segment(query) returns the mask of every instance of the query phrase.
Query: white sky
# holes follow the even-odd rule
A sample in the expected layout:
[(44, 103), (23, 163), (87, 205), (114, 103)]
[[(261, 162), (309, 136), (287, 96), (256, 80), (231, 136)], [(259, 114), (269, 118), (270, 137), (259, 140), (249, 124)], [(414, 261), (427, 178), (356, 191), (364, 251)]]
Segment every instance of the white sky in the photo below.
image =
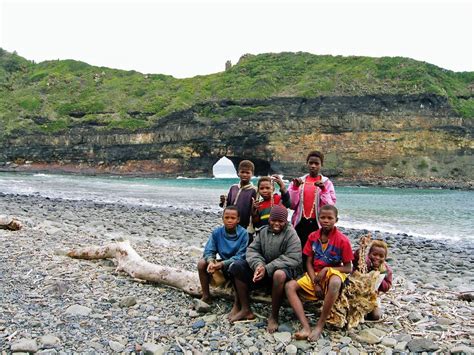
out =
[(19, 55), (38, 62), (51, 59), (76, 59), (94, 65), (153, 73), (169, 74), (180, 78), (223, 71), (226, 59), (236, 63), (242, 54), (290, 51), (303, 51), (315, 54), (385, 56), (403, 56), (429, 62), (444, 68), (459, 71), (474, 71), (473, 28), (474, 7), (472, 1), (403, 0), (399, 1), (383, 0), (372, 1), (272, 0), (211, 1), (161, 0), (63, 0), (59, 1), (31, 0), (0, 0), (0, 47), (10, 51), (16, 50)]

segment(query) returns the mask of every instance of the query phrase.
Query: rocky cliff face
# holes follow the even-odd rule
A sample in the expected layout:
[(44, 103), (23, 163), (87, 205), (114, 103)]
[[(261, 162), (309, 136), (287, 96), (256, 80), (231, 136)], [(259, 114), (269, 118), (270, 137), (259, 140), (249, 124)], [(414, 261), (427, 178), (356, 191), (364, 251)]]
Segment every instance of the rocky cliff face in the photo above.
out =
[(306, 154), (311, 150), (321, 150), (326, 154), (325, 171), (328, 175), (345, 177), (390, 176), (405, 178), (416, 176), (463, 179), (474, 176), (472, 160), (473, 142), (473, 120), (457, 117), (444, 97), (432, 95), (401, 96), (393, 95), (371, 95), (356, 97), (277, 98), (262, 100), (226, 101), (204, 103), (162, 118), (152, 129), (131, 132), (121, 130), (104, 131), (91, 127), (77, 127), (64, 133), (53, 134), (12, 136), (1, 142), (0, 160), (5, 169), (7, 160), (21, 165), (16, 169), (82, 169), (87, 172), (134, 173), (175, 176), (211, 176), (213, 164), (224, 155), (236, 163), (245, 158), (255, 162), (257, 175), (275, 172), (291, 175), (303, 173)]

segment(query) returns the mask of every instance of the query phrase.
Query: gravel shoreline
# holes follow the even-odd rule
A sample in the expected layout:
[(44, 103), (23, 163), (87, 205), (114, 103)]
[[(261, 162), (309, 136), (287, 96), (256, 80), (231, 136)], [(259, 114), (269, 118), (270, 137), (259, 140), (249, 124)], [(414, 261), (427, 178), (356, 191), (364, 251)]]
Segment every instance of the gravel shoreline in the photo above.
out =
[[(474, 327), (474, 308), (470, 302), (457, 299), (460, 291), (472, 291), (474, 276), (474, 241), (454, 242), (428, 240), (401, 234), (380, 233), (390, 246), (390, 264), (394, 270), (394, 288), (381, 299), (385, 314), (382, 322), (362, 324), (351, 330), (326, 329), (318, 343), (291, 340), (291, 333), (298, 329), (298, 323), (289, 307), (282, 308), (279, 333), (272, 335), (265, 332), (266, 320), (270, 310), (269, 305), (253, 304), (258, 317), (257, 321), (231, 325), (224, 319), (232, 302), (218, 299), (209, 313), (200, 314), (193, 310), (193, 299), (179, 290), (135, 280), (122, 273), (117, 273), (111, 260), (86, 261), (67, 258), (63, 252), (76, 246), (102, 245), (112, 240), (129, 239), (134, 247), (146, 260), (159, 264), (194, 270), (210, 231), (221, 222), (213, 212), (187, 211), (45, 198), (38, 196), (0, 195), (0, 213), (14, 216), (23, 222), (24, 228), (16, 233), (0, 229), (0, 352), (7, 353), (14, 351), (46, 353), (70, 353), (75, 352), (98, 353), (134, 352), (151, 353), (225, 352), (234, 353), (306, 352), (355, 354), (369, 352), (390, 354), (394, 353), (421, 352), (468, 353), (473, 351)], [(365, 231), (341, 228), (351, 239), (353, 246)], [(318, 318), (311, 316), (312, 324)]]

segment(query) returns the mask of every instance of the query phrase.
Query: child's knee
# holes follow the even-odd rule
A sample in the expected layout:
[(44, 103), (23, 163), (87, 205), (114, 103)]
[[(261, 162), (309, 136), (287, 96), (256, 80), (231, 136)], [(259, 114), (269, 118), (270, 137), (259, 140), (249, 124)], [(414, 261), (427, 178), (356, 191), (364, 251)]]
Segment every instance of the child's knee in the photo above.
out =
[(287, 277), (285, 272), (282, 270), (276, 270), (273, 275), (273, 281), (274, 285), (279, 285), (285, 283)]
[(339, 292), (342, 285), (342, 281), (340, 277), (336, 275), (332, 275), (329, 281), (328, 288), (328, 292), (334, 293), (338, 293)]
[(368, 314), (367, 318), (370, 320), (377, 320), (381, 319), (382, 313), (380, 308), (378, 307), (376, 307), (373, 311)]
[(245, 275), (248, 271), (248, 266), (244, 260), (236, 260), (229, 266), (228, 273), (230, 274), (231, 278), (244, 279), (245, 279)]
[(200, 259), (197, 265), (198, 270), (202, 271), (206, 271), (207, 269), (208, 264), (205, 259)]
[(287, 294), (290, 293), (296, 293), (297, 290), (299, 286), (297, 282), (295, 280), (291, 280), (285, 284), (285, 290)]

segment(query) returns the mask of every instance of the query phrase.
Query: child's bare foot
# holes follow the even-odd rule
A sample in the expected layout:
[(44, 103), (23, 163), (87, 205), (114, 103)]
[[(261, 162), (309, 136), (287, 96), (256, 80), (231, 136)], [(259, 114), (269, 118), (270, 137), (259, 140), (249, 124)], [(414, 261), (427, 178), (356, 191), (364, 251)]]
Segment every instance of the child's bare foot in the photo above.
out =
[(231, 317), (229, 319), (230, 322), (235, 322), (241, 320), (248, 320), (255, 319), (255, 315), (253, 314), (251, 310), (241, 310)]
[(210, 305), (211, 303), (212, 305), (213, 301), (211, 297), (210, 296), (204, 297), (206, 296), (202, 296), (200, 300)]
[(237, 314), (240, 310), (240, 308), (238, 306), (234, 304), (230, 312), (228, 313), (227, 318), (230, 321), (231, 318)]
[(307, 340), (311, 333), (311, 328), (305, 329), (304, 327), (303, 329), (299, 331), (294, 334), (294, 338), (297, 340)]
[(270, 333), (274, 333), (278, 328), (278, 321), (271, 316), (268, 319), (267, 331)]
[(320, 337), (323, 329), (317, 326), (316, 326), (309, 336), (308, 337), (308, 341), (313, 342), (317, 341)]

